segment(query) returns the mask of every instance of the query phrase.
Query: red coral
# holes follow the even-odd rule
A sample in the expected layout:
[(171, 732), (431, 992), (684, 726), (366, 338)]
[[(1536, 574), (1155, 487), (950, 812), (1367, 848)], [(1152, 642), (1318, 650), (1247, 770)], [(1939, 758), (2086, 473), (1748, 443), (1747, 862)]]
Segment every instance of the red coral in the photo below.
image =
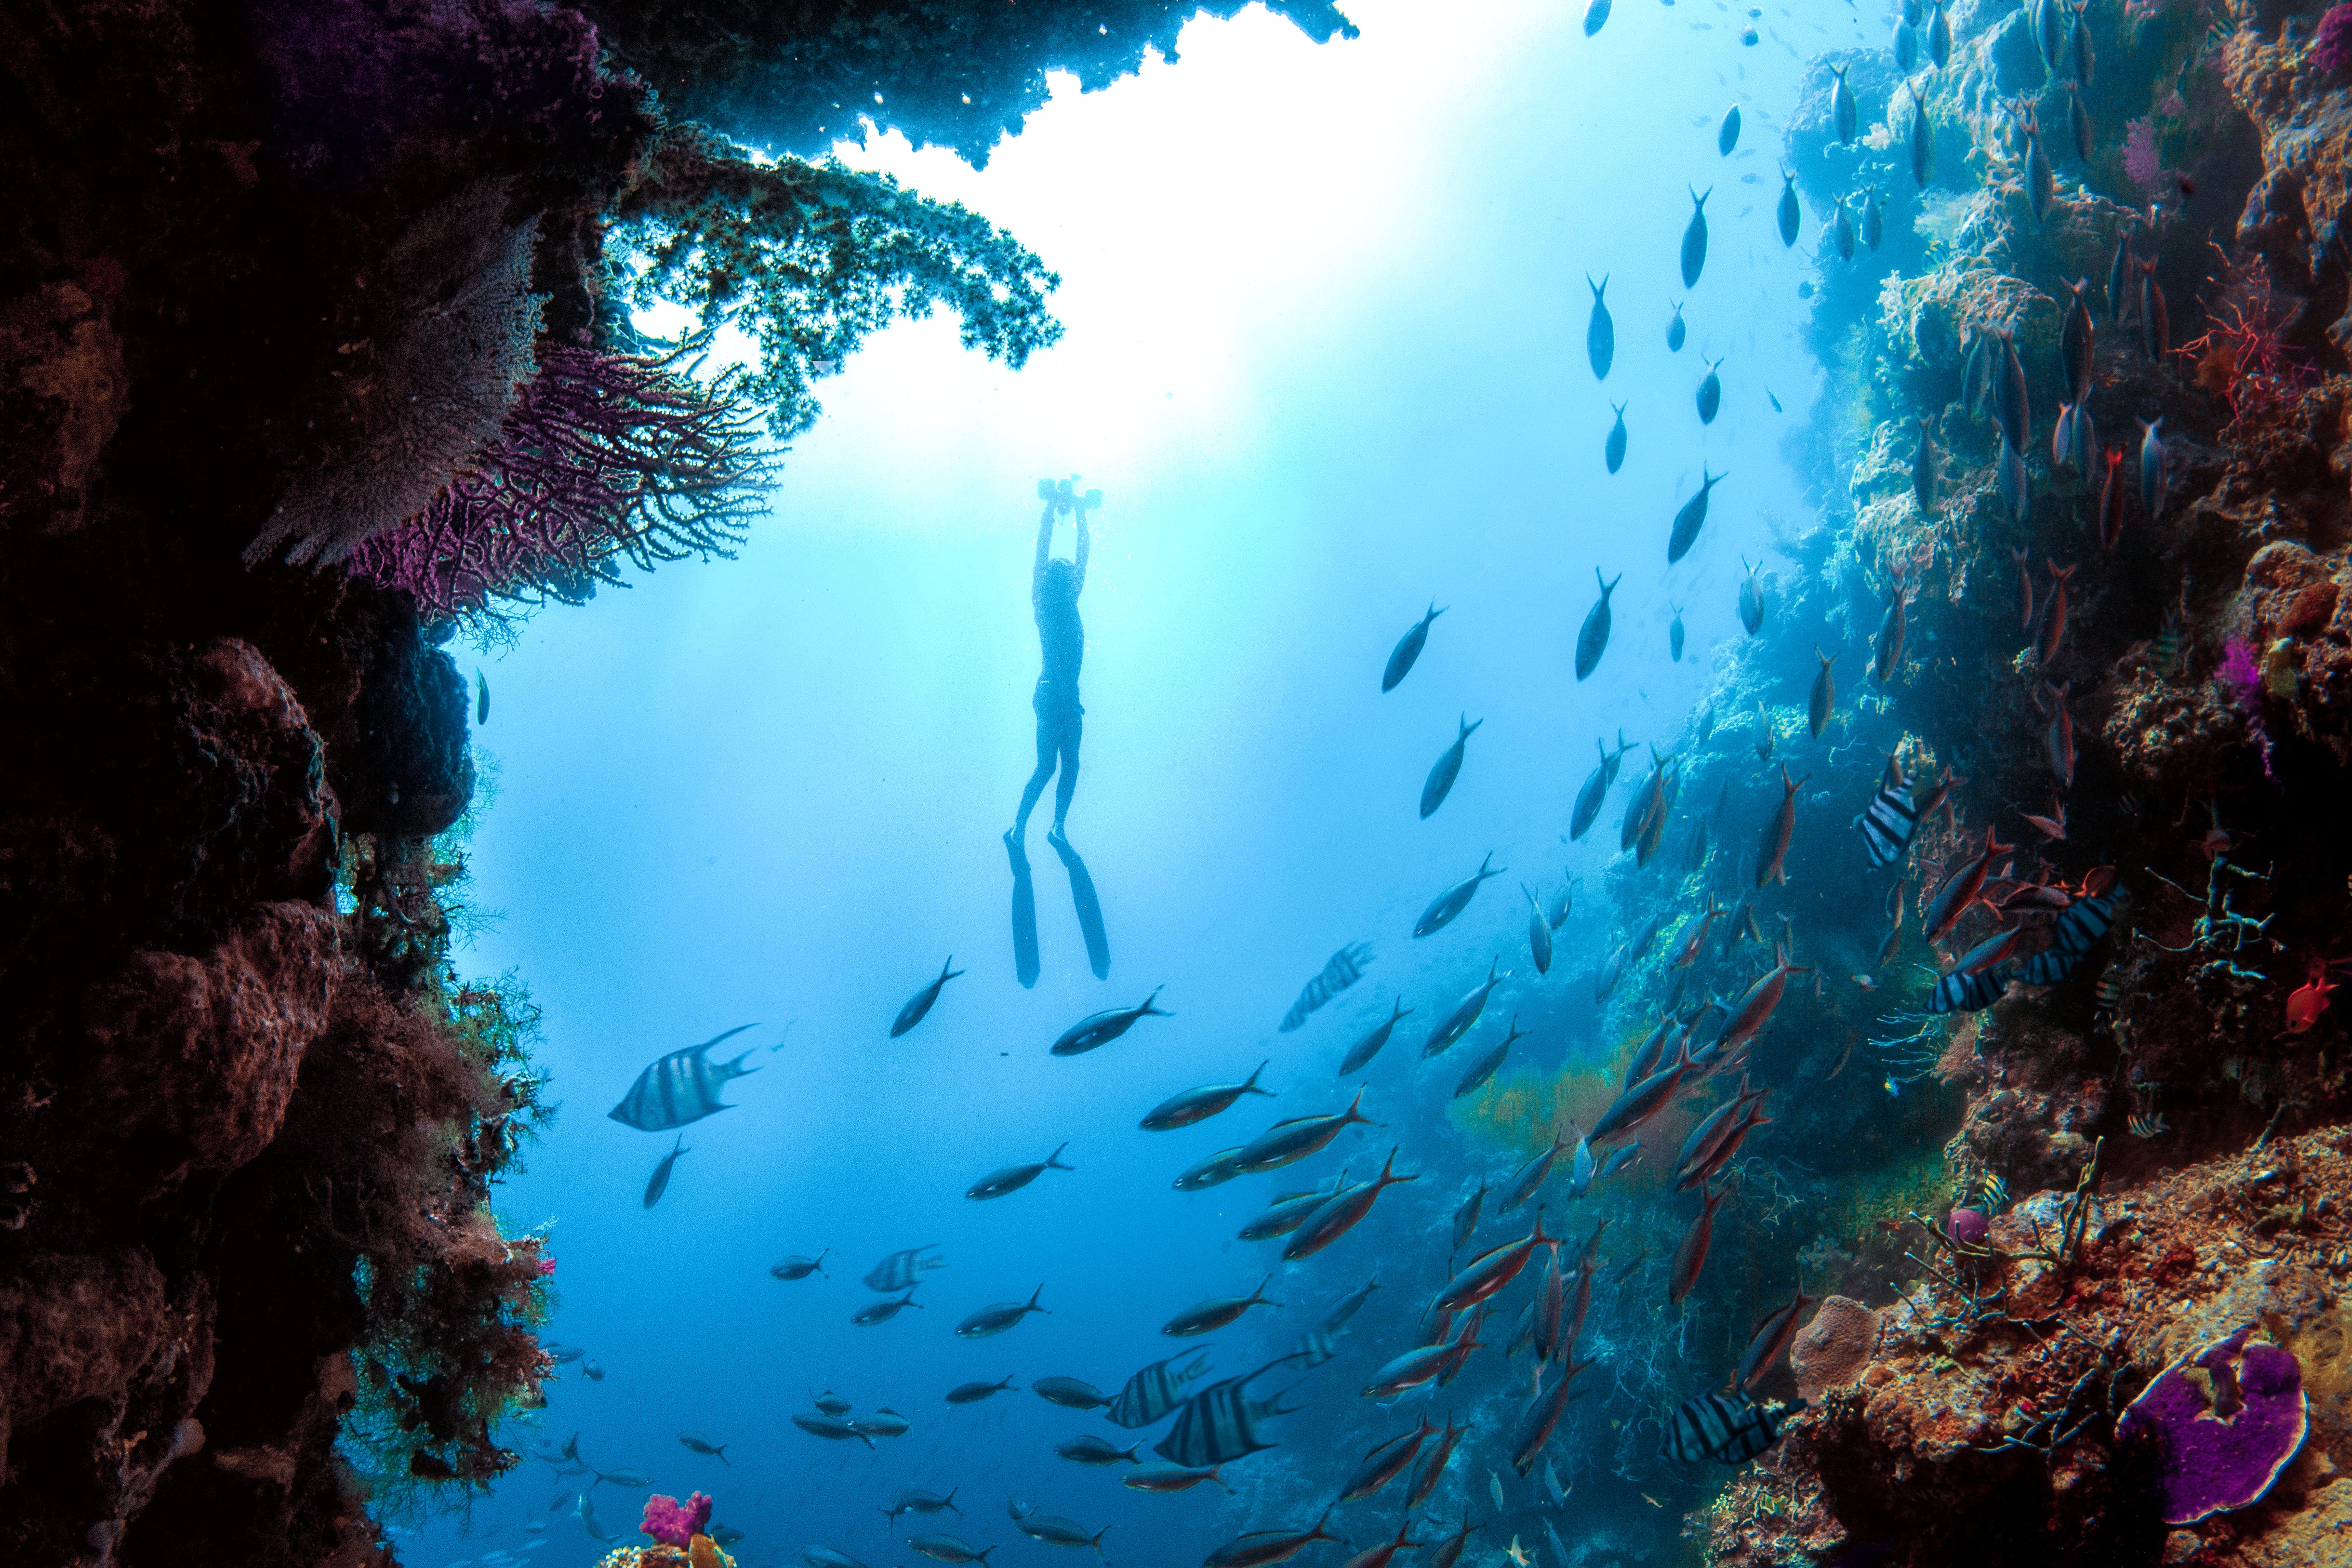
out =
[(2240, 264), (2224, 259), (2219, 274), (2223, 286), (2209, 306), (2207, 331), (2177, 351), (2193, 361), (2195, 384), (2221, 399), (2231, 410), (2232, 425), (2256, 417), (2292, 401), (2315, 378), (2313, 367), (2284, 342), (2284, 331), (2294, 316), (2294, 307), (2275, 299), (2263, 258), (2257, 255)]

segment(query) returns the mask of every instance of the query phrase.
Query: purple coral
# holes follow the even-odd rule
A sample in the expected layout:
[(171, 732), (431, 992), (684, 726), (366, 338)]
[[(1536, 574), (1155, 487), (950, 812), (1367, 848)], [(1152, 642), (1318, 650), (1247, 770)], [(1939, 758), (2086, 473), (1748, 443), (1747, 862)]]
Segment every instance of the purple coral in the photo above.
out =
[(2352, 4), (2335, 5), (2324, 15), (2319, 23), (2307, 58), (2312, 65), (2326, 75), (2340, 74), (2352, 60)]
[(1951, 1210), (1946, 1225), (1948, 1238), (1957, 1245), (1967, 1247), (1983, 1247), (1990, 1234), (1990, 1219), (1985, 1211), (1972, 1207), (1961, 1207)]
[(2217, 674), (2223, 686), (2234, 700), (2242, 704), (2250, 703), (2262, 680), (2260, 666), (2251, 645), (2242, 639), (2233, 637), (2226, 640), (2223, 658)]
[(2298, 1450), (2307, 1429), (2307, 1406), (2296, 1356), (2273, 1343), (2246, 1344), (2251, 1324), (2221, 1341), (2194, 1349), (2170, 1363), (2127, 1408), (2116, 1426), (2119, 1441), (2138, 1436), (2161, 1445), (2157, 1482), (2164, 1523), (2178, 1527), (2254, 1503), (2264, 1495)]
[(646, 1505), (640, 1531), (665, 1544), (683, 1548), (709, 1522), (714, 1500), (707, 1494), (693, 1492), (686, 1505), (681, 1505), (672, 1495), (654, 1494)]
[(426, 616), (439, 618), (493, 613), (499, 603), (583, 602), (600, 582), (618, 582), (612, 557), (624, 556), (641, 567), (693, 555), (730, 557), (743, 538), (772, 466), (728, 384), (707, 388), (656, 361), (558, 347), (551, 350), (505, 419), (499, 442), (407, 523), (361, 543), (349, 558), (352, 573), (411, 593)]
[(2165, 184), (2165, 176), (2151, 120), (2144, 117), (2128, 121), (2123, 150), (2123, 161), (2126, 174), (2143, 189), (2155, 190)]

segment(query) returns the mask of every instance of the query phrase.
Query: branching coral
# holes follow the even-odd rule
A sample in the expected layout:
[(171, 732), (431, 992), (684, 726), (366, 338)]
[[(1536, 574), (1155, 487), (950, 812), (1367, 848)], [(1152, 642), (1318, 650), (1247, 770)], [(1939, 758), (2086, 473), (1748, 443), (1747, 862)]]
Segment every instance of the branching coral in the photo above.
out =
[(2208, 307), (2208, 330), (2179, 349), (2196, 365), (2195, 383), (2228, 405), (2233, 425), (2255, 418), (2293, 401), (2316, 376), (2312, 365), (2285, 344), (2284, 334), (2296, 309), (2275, 298), (2265, 260), (2258, 253), (2242, 262), (2221, 261), (2221, 288)]
[(580, 604), (602, 583), (617, 584), (620, 559), (643, 567), (691, 556), (731, 558), (761, 505), (774, 459), (760, 444), (734, 392), (740, 376), (698, 382), (676, 353), (657, 360), (560, 347), (547, 352), (540, 370), (507, 416), (496, 447), (456, 478), (419, 517), (360, 546), (350, 558), (352, 573), (409, 592), (428, 617), (496, 619), (548, 600)]
[(772, 433), (784, 440), (810, 427), (820, 412), (809, 378), (845, 359), (868, 336), (900, 316), (920, 319), (942, 304), (961, 315), (962, 342), (1017, 368), (1062, 335), (1044, 300), (1060, 279), (1018, 242), (967, 208), (906, 193), (887, 175), (859, 174), (834, 160), (759, 162), (698, 126), (668, 130), (646, 159), (640, 179), (617, 205), (610, 241), (631, 253), (621, 262), (623, 292), (638, 307), (677, 302), (695, 310), (704, 331), (739, 324), (758, 342), (759, 366), (743, 383), (743, 394), (768, 406)]

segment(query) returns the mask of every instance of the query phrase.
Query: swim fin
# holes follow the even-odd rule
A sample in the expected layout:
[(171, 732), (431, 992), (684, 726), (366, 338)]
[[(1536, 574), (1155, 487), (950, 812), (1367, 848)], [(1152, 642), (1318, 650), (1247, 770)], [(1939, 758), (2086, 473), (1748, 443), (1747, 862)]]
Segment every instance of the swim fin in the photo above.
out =
[(1008, 833), (1004, 840), (1008, 849), (1013, 879), (1012, 914), (1013, 943), (1017, 979), (1024, 988), (1033, 988), (1041, 973), (1034, 889), (1029, 861), (1022, 846)]
[(1048, 839), (1068, 872), (1076, 912), (1081, 927), (1093, 972), (1097, 979), (1107, 979), (1111, 966), (1108, 941), (1097, 894), (1083, 859), (1065, 837), (1049, 833)]

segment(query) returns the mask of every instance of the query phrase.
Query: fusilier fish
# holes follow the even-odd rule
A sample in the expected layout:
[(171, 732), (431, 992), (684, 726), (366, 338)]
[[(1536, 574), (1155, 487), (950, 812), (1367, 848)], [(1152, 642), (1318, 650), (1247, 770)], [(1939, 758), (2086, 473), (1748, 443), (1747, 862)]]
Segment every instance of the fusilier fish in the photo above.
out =
[(2030, 205), (2037, 222), (2045, 222), (2056, 197), (2054, 169), (2045, 151), (2036, 118), (2029, 110), (2026, 124), (2025, 184)]
[(1474, 1233), (1481, 1214), (1485, 1198), (1489, 1189), (1483, 1182), (1476, 1190), (1458, 1206), (1454, 1216), (1452, 1250), (1458, 1252), (1464, 1248)]
[(475, 724), (478, 728), (486, 724), (489, 708), (489, 693), (485, 674), (478, 668), (477, 674), (477, 698)]
[(2030, 401), (2022, 363), (2016, 352), (2013, 329), (2004, 326), (1994, 331), (2000, 346), (1992, 371), (1991, 392), (1996, 421), (2011, 447), (2021, 451), (2026, 447), (2030, 425)]
[(1576, 678), (1580, 681), (1590, 677), (1596, 668), (1607, 646), (1612, 624), (1611, 597), (1618, 581), (1605, 580), (1596, 567), (1596, 581), (1600, 584), (1601, 596), (1589, 612), (1580, 628), (1576, 647), (1575, 660)]
[(1770, 1370), (1787, 1352), (1799, 1329), (1798, 1319), (1805, 1307), (1817, 1300), (1805, 1295), (1800, 1287), (1792, 1302), (1769, 1315), (1760, 1324), (1733, 1379), (1734, 1393), (1744, 1393)]
[(1241, 1173), (1256, 1173), (1281, 1167), (1321, 1152), (1349, 1124), (1374, 1125), (1359, 1111), (1362, 1089), (1344, 1112), (1289, 1119), (1279, 1123), (1241, 1151), (1234, 1162)]
[(2021, 451), (2004, 435), (2001, 440), (1999, 461), (2000, 488), (2004, 504), (2012, 521), (2021, 521), (2030, 498), (2028, 476)]
[(2070, 298), (2062, 324), (2061, 345), (2062, 372), (2071, 401), (2079, 405), (2088, 397), (2091, 387), (2095, 358), (2095, 330), (2088, 298), (2089, 280), (2085, 278), (2066, 285)]
[[(1290, 1560), (1316, 1542), (1336, 1540), (1323, 1530), (1331, 1511), (1328, 1510), (1313, 1529), (1304, 1531), (1274, 1531), (1247, 1533), (1212, 1552), (1205, 1560), (1205, 1568), (1256, 1568)], [(1605, 21), (1610, 0), (1593, 0), (1593, 7)], [(1598, 31), (1598, 24), (1591, 20), (1592, 12), (1588, 10), (1587, 34)]]
[(886, 1406), (877, 1409), (867, 1415), (857, 1419), (855, 1424), (862, 1433), (877, 1436), (892, 1437), (902, 1436), (911, 1428), (911, 1421)]
[(1695, 1287), (1709, 1250), (1716, 1210), (1731, 1191), (1727, 1179), (1724, 1185), (1703, 1194), (1703, 1210), (1686, 1232), (1675, 1258), (1670, 1278), (1669, 1300), (1679, 1303)]
[(1081, 1526), (1067, 1519), (1032, 1512), (1016, 1521), (1015, 1525), (1024, 1534), (1045, 1544), (1069, 1547), (1091, 1547), (1107, 1559), (1101, 1545), (1102, 1536), (1108, 1532), (1108, 1526), (1090, 1534)]
[(1998, 844), (1993, 827), (1986, 828), (1986, 849), (1952, 868), (1931, 898), (1922, 919), (1923, 937), (1930, 945), (1941, 942), (1969, 907), (1977, 902), (1992, 862), (1998, 855), (2012, 852), (2015, 847)]
[(1834, 217), (1832, 226), (1832, 235), (1834, 245), (1841, 260), (1851, 262), (1856, 252), (1856, 236), (1847, 199), (1842, 195), (1834, 205)]
[(1793, 186), (1793, 173), (1784, 170), (1784, 188), (1779, 198), (1776, 214), (1778, 228), (1785, 247), (1792, 247), (1798, 237), (1801, 216), (1800, 203)]
[(2153, 258), (2140, 261), (2137, 307), (2141, 321), (2144, 351), (2152, 362), (2160, 362), (2168, 351), (2168, 313), (2163, 291), (2156, 277), (2156, 262)]
[(1245, 1081), (1240, 1084), (1206, 1086), (1183, 1091), (1160, 1103), (1143, 1117), (1139, 1126), (1145, 1131), (1166, 1131), (1193, 1125), (1224, 1110), (1245, 1093), (1272, 1098), (1274, 1094), (1258, 1087), (1258, 1079), (1271, 1060), (1261, 1062)]
[(1404, 1006), (1400, 997), (1393, 1002), (1391, 1014), (1353, 1044), (1340, 1064), (1339, 1076), (1346, 1076), (1358, 1071), (1369, 1064), (1389, 1040), (1398, 1022), (1414, 1010)]
[(1434, 763), (1426, 778), (1420, 800), (1420, 816), (1425, 820), (1444, 802), (1458, 776), (1465, 756), (1467, 740), (1484, 721), (1467, 721), (1466, 713), (1460, 716), (1457, 738)]
[(1627, 434), (1623, 416), (1626, 404), (1612, 405), (1615, 416), (1614, 423), (1604, 441), (1604, 459), (1608, 473), (1614, 474), (1621, 469), (1626, 452)]
[(813, 1272), (822, 1274), (821, 1264), (829, 1248), (814, 1258), (798, 1255), (790, 1256), (772, 1267), (769, 1271), (773, 1278), (787, 1281), (802, 1279)]
[(1348, 1188), (1345, 1167), (1331, 1188), (1278, 1196), (1263, 1214), (1244, 1226), (1237, 1234), (1239, 1239), (1253, 1241), (1273, 1239), (1292, 1234), (1328, 1199)]
[(1065, 1142), (1050, 1154), (1046, 1161), (1002, 1168), (982, 1178), (967, 1189), (965, 1195), (970, 1200), (982, 1201), (1006, 1195), (1029, 1184), (1047, 1169), (1070, 1171), (1075, 1168), (1060, 1163), (1058, 1156), (1068, 1146)]
[(1939, 70), (1948, 66), (1951, 47), (1951, 31), (1945, 6), (1939, 3), (1935, 5), (1929, 17), (1927, 40), (1928, 58)]
[(2066, 702), (2071, 682), (2063, 682), (2054, 687), (2044, 684), (2036, 695), (2036, 700), (2051, 721), (2045, 734), (2045, 752), (2052, 769), (2063, 786), (2070, 788), (2074, 780), (2076, 753), (2071, 714)]
[(1690, 498), (1677, 512), (1670, 535), (1668, 557), (1670, 564), (1679, 561), (1694, 544), (1707, 518), (1712, 488), (1728, 475), (1712, 475), (1703, 463), (1701, 489)]
[(1745, 1045), (1760, 1033), (1782, 998), (1790, 975), (1811, 972), (1808, 968), (1793, 964), (1784, 948), (1777, 956), (1776, 967), (1752, 984), (1735, 1009), (1713, 1051), (1716, 1057), (1727, 1062)]
[(2068, 111), (2069, 127), (2078, 159), (2086, 164), (2091, 162), (2094, 146), (2093, 130), (2079, 84), (2070, 80), (2065, 86), (2069, 96)]
[(1679, 606), (1670, 605), (1671, 616), (1669, 627), (1670, 654), (1674, 662), (1681, 662), (1685, 646), (1685, 630)]
[(1140, 1441), (1126, 1449), (1120, 1449), (1100, 1436), (1087, 1434), (1066, 1440), (1054, 1447), (1056, 1455), (1073, 1462), (1093, 1466), (1108, 1466), (1123, 1462), (1132, 1464), (1139, 1462)]
[[(1913, 89), (1914, 110), (1911, 117), (1908, 134), (1909, 161), (1916, 185), (1922, 189), (1928, 184), (1933, 173), (1933, 132), (1924, 101)], [(1936, 20), (1939, 25), (1944, 20), (1939, 7)]]
[(1683, 237), (1681, 249), (1681, 274), (1686, 289), (1695, 287), (1703, 270), (1707, 253), (1708, 229), (1703, 204), (1712, 193), (1697, 193), (1694, 187), (1690, 192), (1694, 204), (1694, 211)]
[(1365, 1457), (1343, 1486), (1338, 1499), (1342, 1502), (1360, 1500), (1374, 1494), (1402, 1473), (1412, 1464), (1424, 1440), (1437, 1429), (1423, 1417), (1414, 1429), (1377, 1445)]
[(1092, 1015), (1067, 1028), (1053, 1044), (1049, 1052), (1059, 1057), (1087, 1053), (1121, 1037), (1146, 1016), (1171, 1016), (1174, 1015), (1155, 1006), (1158, 988), (1141, 1004), (1130, 1008), (1112, 1009)]
[(1496, 1074), (1507, 1059), (1511, 1045), (1526, 1032), (1517, 1030), (1515, 1016), (1509, 1027), (1506, 1039), (1475, 1061), (1458, 1082), (1453, 1095), (1453, 1099), (1461, 1099), (1475, 1091)]
[(972, 1382), (960, 1384), (949, 1391), (945, 1397), (948, 1404), (960, 1405), (975, 1403), (987, 1399), (996, 1393), (1015, 1390), (1016, 1386), (1009, 1374), (1006, 1379), (997, 1383)]
[(1490, 960), (1490, 972), (1486, 980), (1467, 992), (1454, 1009), (1433, 1027), (1424, 1042), (1423, 1054), (1425, 1058), (1443, 1053), (1455, 1044), (1475, 1026), (1494, 989), (1509, 973), (1498, 971), (1499, 959)]
[(1524, 1479), (1531, 1474), (1536, 1462), (1557, 1428), (1570, 1397), (1570, 1389), (1577, 1373), (1591, 1364), (1570, 1362), (1563, 1365), (1550, 1390), (1538, 1394), (1522, 1413), (1513, 1432), (1511, 1463), (1516, 1472)]
[(665, 1194), (677, 1161), (683, 1153), (690, 1152), (683, 1146), (681, 1134), (672, 1151), (664, 1156), (650, 1178), (643, 1197), (643, 1206), (647, 1209), (653, 1207)]
[(2087, 25), (2088, 0), (2082, 0), (2073, 7), (2074, 16), (2069, 32), (2068, 49), (2074, 81), (2082, 89), (2088, 89), (2093, 83), (2095, 68), (2095, 50)]
[(1582, 25), (1584, 35), (1589, 37), (1597, 35), (1608, 20), (1612, 11), (1613, 0), (1589, 0)]
[(2046, 67), (2054, 74), (2059, 70), (2064, 47), (2063, 21), (2057, 0), (2034, 0), (2032, 15), (2034, 39)]
[(1381, 687), (1382, 693), (1394, 689), (1409, 673), (1424, 649), (1431, 623), (1447, 608), (1436, 606), (1433, 599), (1423, 617), (1402, 636), (1392, 650), (1384, 669)]
[(1719, 155), (1728, 157), (1737, 146), (1741, 132), (1742, 119), (1740, 106), (1735, 102), (1727, 108), (1719, 125), (1717, 139)]
[(2068, 618), (2067, 583), (2075, 569), (2073, 565), (2061, 569), (2055, 563), (2044, 558), (2052, 578), (2052, 586), (2044, 616), (2042, 632), (2037, 652), (2040, 662), (2046, 666), (2054, 660), (2063, 643)]
[(1686, 328), (1682, 314), (1682, 304), (1676, 301), (1673, 305), (1666, 334), (1666, 342), (1670, 353), (1678, 353), (1686, 340)]
[(2128, 307), (2132, 284), (2137, 276), (2131, 245), (2133, 230), (2128, 221), (2119, 231), (2107, 278), (2107, 305), (2110, 321), (2119, 323), (2130, 313)]
[(1861, 228), (1862, 242), (1874, 253), (1880, 248), (1884, 235), (1884, 214), (1874, 185), (1865, 189)]
[(943, 1534), (927, 1534), (909, 1537), (907, 1543), (910, 1549), (937, 1561), (952, 1564), (986, 1562), (987, 1555), (994, 1547), (976, 1550), (954, 1536)]
[(1344, 1299), (1327, 1314), (1318, 1326), (1323, 1332), (1337, 1334), (1342, 1331), (1381, 1287), (1376, 1274), (1366, 1285)]
[(1907, 589), (1899, 576), (1892, 588), (1887, 607), (1875, 641), (1872, 675), (1875, 684), (1887, 685), (1902, 663), (1906, 637)]
[(1220, 1476), (1221, 1466), (1188, 1467), (1161, 1461), (1141, 1465), (1121, 1475), (1122, 1484), (1131, 1489), (1159, 1493), (1181, 1492), (1205, 1481), (1213, 1481), (1230, 1494), (1232, 1489)]
[(1858, 121), (1858, 106), (1846, 79), (1846, 66), (1832, 66), (1831, 69), (1834, 81), (1832, 95), (1832, 118), (1835, 140), (1842, 143), (1849, 143), (1853, 141)]
[(2139, 486), (2142, 503), (2151, 521), (2160, 518), (2166, 495), (2168, 451), (2158, 433), (2164, 419), (2160, 416), (2155, 422), (2138, 421), (2143, 432), (2139, 454)]
[(2102, 485), (2098, 514), (2099, 536), (2103, 550), (2113, 551), (2119, 542), (2124, 526), (2128, 487), (2122, 476), (2124, 455), (2120, 447), (2108, 447), (2105, 451), (2105, 471)]
[(1785, 861), (1792, 836), (1795, 813), (1794, 802), (1797, 792), (1806, 781), (1791, 779), (1785, 763), (1781, 767), (1784, 787), (1784, 795), (1759, 842), (1757, 860), (1756, 885), (1759, 889), (1776, 880), (1786, 885)]
[(1738, 592), (1738, 615), (1748, 635), (1754, 636), (1760, 632), (1766, 615), (1765, 595), (1759, 577), (1762, 562), (1748, 566), (1743, 558), (1742, 563), (1747, 572)]
[(970, 1339), (993, 1336), (1008, 1331), (1032, 1312), (1051, 1313), (1039, 1304), (1043, 1288), (1042, 1283), (1025, 1303), (1003, 1302), (992, 1304), (973, 1313), (955, 1326), (955, 1334)]
[(1528, 1237), (1493, 1248), (1467, 1265), (1433, 1297), (1433, 1305), (1442, 1310), (1456, 1310), (1484, 1302), (1509, 1284), (1524, 1268), (1536, 1248), (1554, 1240), (1543, 1233), (1539, 1213)]
[(1179, 1191), (1199, 1191), (1231, 1180), (1243, 1173), (1237, 1165), (1244, 1150), (1239, 1146), (1216, 1152), (1189, 1167), (1171, 1183)]
[(796, 1415), (791, 1417), (793, 1425), (813, 1435), (834, 1441), (859, 1440), (871, 1449), (873, 1446), (871, 1438), (850, 1423), (836, 1417), (821, 1415)]
[(1280, 1306), (1263, 1296), (1263, 1291), (1271, 1281), (1271, 1274), (1249, 1296), (1209, 1299), (1186, 1309), (1169, 1320), (1160, 1331), (1172, 1337), (1191, 1337), (1216, 1331), (1237, 1321), (1252, 1307), (1259, 1305)]
[(1898, 19), (1894, 34), (1893, 46), (1899, 71), (1907, 76), (1916, 67), (1918, 54), (1916, 32), (1909, 22)]
[(924, 1019), (936, 1003), (945, 984), (965, 973), (953, 970), (951, 954), (939, 975), (911, 997), (899, 1011), (889, 1029), (890, 1037), (896, 1038), (908, 1033)]
[(1594, 283), (1588, 273), (1588, 285), (1592, 289), (1593, 299), (1587, 336), (1588, 358), (1597, 379), (1605, 379), (1612, 364), (1614, 346), (1613, 321), (1605, 303), (1604, 294), (1608, 279), (1606, 276), (1598, 283)]
[(1398, 1176), (1391, 1173), (1396, 1149), (1392, 1150), (1380, 1174), (1372, 1184), (1336, 1194), (1320, 1205), (1296, 1231), (1283, 1251), (1286, 1260), (1296, 1261), (1318, 1252), (1339, 1238), (1367, 1215), (1381, 1193), (1389, 1185), (1417, 1180), (1419, 1175)]
[(1696, 405), (1703, 424), (1711, 424), (1720, 408), (1722, 393), (1718, 372), (1722, 359), (1708, 362), (1708, 368), (1696, 391)]
[(1507, 868), (1491, 868), (1491, 851), (1476, 873), (1445, 890), (1428, 905), (1415, 924), (1412, 934), (1417, 938), (1433, 934), (1460, 915), (1484, 880), (1503, 873)]
[(905, 1308), (914, 1307), (921, 1310), (921, 1304), (913, 1302), (911, 1287), (903, 1298), (885, 1300), (870, 1304), (853, 1314), (850, 1322), (855, 1326), (874, 1326), (888, 1321)]
[(1454, 1448), (1470, 1429), (1466, 1426), (1456, 1428), (1450, 1412), (1445, 1427), (1420, 1457), (1406, 1498), (1405, 1509), (1409, 1511), (1423, 1507), (1446, 1470)]
[(1821, 668), (1809, 691), (1808, 714), (1809, 728), (1812, 737), (1818, 739), (1833, 713), (1836, 695), (1832, 669), (1833, 663), (1838, 655), (1822, 655), (1817, 646), (1814, 650)]
[(1530, 909), (1529, 926), (1529, 942), (1532, 961), (1539, 975), (1548, 974), (1553, 953), (1552, 927), (1533, 890), (1523, 886), (1523, 892), (1528, 900)]

